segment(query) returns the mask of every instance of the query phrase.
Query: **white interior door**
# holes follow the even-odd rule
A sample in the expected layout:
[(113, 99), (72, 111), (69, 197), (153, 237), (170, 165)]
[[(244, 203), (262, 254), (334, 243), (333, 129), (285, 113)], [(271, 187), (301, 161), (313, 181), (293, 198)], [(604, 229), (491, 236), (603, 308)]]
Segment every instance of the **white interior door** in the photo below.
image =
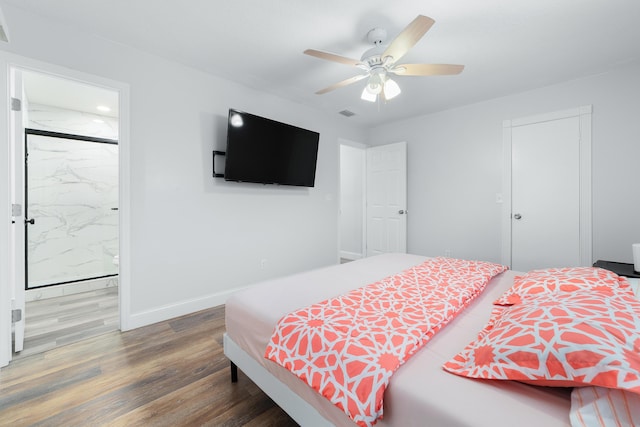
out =
[(367, 148), (366, 185), (367, 189), (367, 240), (366, 255), (370, 256), (382, 253), (397, 252), (406, 253), (407, 205), (407, 177), (406, 154), (406, 142), (402, 142), (381, 146)]
[(526, 271), (537, 268), (578, 266), (580, 262), (579, 215), (579, 118), (572, 117), (563, 119), (517, 127), (512, 131), (512, 269), (520, 271)]
[(591, 105), (578, 108), (539, 115), (504, 122), (503, 133), (505, 164), (503, 183), (505, 198), (503, 213), (502, 262), (517, 271), (554, 267), (587, 266), (592, 264), (591, 160)]
[(9, 253), (12, 283), (12, 310), (15, 314), (13, 322), (13, 352), (22, 351), (24, 343), (25, 319), (25, 266), (24, 262), (25, 246), (24, 188), (24, 125), (23, 121), (24, 95), (22, 74), (19, 69), (11, 68), (11, 97), (20, 101), (12, 101), (12, 107), (10, 124), (11, 152), (11, 202), (13, 207), (12, 217), (13, 221), (10, 238), (16, 250)]

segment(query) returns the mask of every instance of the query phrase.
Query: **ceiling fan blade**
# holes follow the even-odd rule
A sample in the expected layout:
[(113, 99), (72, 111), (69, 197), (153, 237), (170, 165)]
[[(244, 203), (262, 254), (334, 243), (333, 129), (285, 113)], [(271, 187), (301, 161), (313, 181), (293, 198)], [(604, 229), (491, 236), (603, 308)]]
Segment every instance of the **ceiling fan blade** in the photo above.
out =
[(422, 15), (417, 16), (390, 44), (384, 52), (381, 57), (384, 58), (388, 56), (392, 56), (392, 62), (396, 62), (407, 53), (409, 49), (415, 45), (431, 27), (435, 22), (433, 19)]
[(316, 57), (322, 59), (340, 63), (353, 66), (358, 66), (362, 62), (359, 60), (353, 59), (338, 55), (326, 52), (316, 50), (312, 49), (308, 49), (304, 51), (304, 55), (305, 54)]
[(359, 75), (349, 78), (323, 89), (316, 92), (315, 93), (319, 95), (324, 94), (331, 91), (351, 84), (359, 81), (368, 77), (370, 77), (368, 75), (364, 74), (363, 75)]
[(453, 75), (461, 73), (464, 69), (464, 65), (444, 64), (401, 64), (388, 71), (401, 76), (421, 76), (444, 75)]

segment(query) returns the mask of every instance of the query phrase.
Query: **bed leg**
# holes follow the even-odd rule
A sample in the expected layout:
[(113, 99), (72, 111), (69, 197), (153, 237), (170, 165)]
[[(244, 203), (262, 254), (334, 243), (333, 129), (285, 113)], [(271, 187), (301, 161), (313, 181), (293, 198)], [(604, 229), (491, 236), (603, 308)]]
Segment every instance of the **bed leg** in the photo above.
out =
[(238, 369), (236, 365), (236, 364), (231, 361), (230, 361), (231, 381), (232, 383), (236, 383), (238, 380)]

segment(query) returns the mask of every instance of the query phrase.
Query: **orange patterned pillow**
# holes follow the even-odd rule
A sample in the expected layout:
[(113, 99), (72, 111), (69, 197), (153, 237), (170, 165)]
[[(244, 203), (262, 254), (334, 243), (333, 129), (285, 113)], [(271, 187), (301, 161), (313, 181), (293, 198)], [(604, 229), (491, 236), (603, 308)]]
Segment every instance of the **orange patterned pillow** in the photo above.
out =
[(628, 282), (623, 278), (608, 270), (592, 267), (572, 267), (568, 268), (557, 268), (533, 270), (522, 276), (517, 276), (514, 281), (514, 285), (493, 303), (499, 305), (510, 305), (520, 303), (522, 299), (531, 295), (543, 293), (573, 292), (583, 289), (594, 289), (610, 294), (620, 287), (630, 288)]
[(505, 307), (496, 307), (488, 324), (473, 342), (443, 366), (445, 370), (458, 375), (482, 379), (515, 380), (537, 385), (567, 387), (592, 385), (626, 390), (640, 394), (640, 301), (635, 298), (632, 292), (619, 292), (611, 297), (592, 291), (579, 291), (572, 293), (542, 293), (528, 297), (523, 303)]

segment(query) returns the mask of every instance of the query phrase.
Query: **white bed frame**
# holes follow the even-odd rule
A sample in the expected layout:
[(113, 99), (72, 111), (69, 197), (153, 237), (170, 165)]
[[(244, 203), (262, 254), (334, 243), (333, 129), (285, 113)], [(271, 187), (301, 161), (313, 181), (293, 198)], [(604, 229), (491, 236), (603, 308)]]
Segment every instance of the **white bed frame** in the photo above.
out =
[(320, 414), (314, 407), (296, 394), (286, 385), (269, 372), (242, 349), (225, 333), (223, 337), (224, 349), (224, 354), (234, 364), (261, 389), (281, 408), (300, 425), (314, 427), (333, 427), (333, 424), (323, 417)]
[[(333, 427), (332, 423), (325, 418), (310, 404), (299, 396), (241, 348), (225, 333), (223, 337), (224, 349), (224, 354), (232, 362), (232, 379), (234, 375), (233, 364), (238, 368), (261, 389), (294, 420), (302, 426), (321, 427)], [(640, 279), (627, 278), (639, 299), (640, 297)]]

